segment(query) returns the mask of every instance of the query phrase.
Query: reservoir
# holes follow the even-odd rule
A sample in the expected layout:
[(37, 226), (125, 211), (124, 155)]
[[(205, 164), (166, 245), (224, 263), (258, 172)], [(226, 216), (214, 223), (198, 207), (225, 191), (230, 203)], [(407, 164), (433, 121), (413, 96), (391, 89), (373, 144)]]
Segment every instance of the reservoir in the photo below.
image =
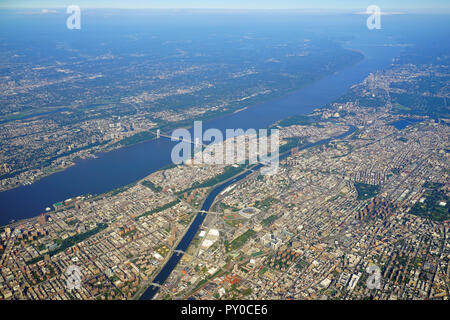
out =
[[(176, 142), (161, 138), (101, 154), (97, 154), (98, 158), (77, 161), (76, 165), (42, 179), (32, 184), (0, 193), (0, 226), (9, 223), (12, 219), (19, 220), (36, 216), (55, 203), (70, 198), (85, 194), (100, 194), (136, 181), (171, 163), (170, 155), (172, 149)], [(321, 79), (301, 89), (286, 96), (260, 104), (242, 111), (203, 123), (203, 129), (216, 128), (223, 131), (228, 128), (232, 129), (265, 128), (276, 121), (290, 116), (308, 113), (315, 109), (333, 101), (345, 93), (353, 85), (361, 81), (372, 72), (388, 67), (392, 61), (401, 51), (401, 47), (379, 45), (377, 46), (366, 44), (363, 38), (356, 40), (346, 46), (364, 53), (365, 58), (360, 62)]]
[(406, 119), (401, 119), (390, 124), (392, 125), (399, 130), (402, 130), (408, 126), (415, 123), (420, 122), (423, 120), (411, 118), (404, 118)]

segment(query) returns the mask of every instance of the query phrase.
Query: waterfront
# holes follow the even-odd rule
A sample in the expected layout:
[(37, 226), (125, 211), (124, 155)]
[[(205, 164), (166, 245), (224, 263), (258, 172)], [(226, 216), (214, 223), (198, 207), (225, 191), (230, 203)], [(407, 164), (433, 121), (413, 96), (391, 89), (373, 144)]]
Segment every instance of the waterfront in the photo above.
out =
[[(1, 115), (2, 127), (1, 191), (12, 190), (0, 196), (0, 217), (18, 222), (0, 227), (0, 300), (90, 300), (95, 301), (156, 300), (219, 301), (394, 300), (445, 300), (449, 299), (448, 224), (450, 220), (448, 183), (450, 171), (448, 157), (450, 131), (447, 105), (450, 56), (448, 42), (448, 16), (383, 15), (382, 29), (367, 29), (366, 16), (353, 14), (268, 13), (222, 13), (223, 23), (206, 11), (207, 25), (196, 12), (165, 14), (163, 25), (148, 15), (122, 12), (88, 13), (80, 31), (48, 32), (35, 22), (61, 20), (58, 14), (17, 16), (23, 26), (6, 25), (4, 35), (5, 59), (0, 86), (3, 90)], [(172, 165), (181, 143), (199, 151), (201, 141), (219, 142), (221, 133), (246, 129), (248, 134), (266, 127), (278, 129), (280, 162), (270, 163), (271, 172), (265, 159), (264, 141), (251, 139), (243, 148), (213, 148), (187, 165)], [(194, 125), (195, 129), (174, 132), (183, 139), (171, 143), (172, 129)], [(56, 210), (37, 215), (53, 205)], [(218, 161), (225, 154), (226, 163), (211, 164)], [(63, 107), (66, 111), (44, 114)]]
[[(155, 278), (153, 282), (158, 285), (162, 285), (169, 276), (180, 260), (181, 260), (182, 256), (178, 251), (186, 251), (203, 222), (206, 216), (204, 212), (209, 210), (218, 194), (220, 193), (228, 187), (245, 178), (255, 171), (259, 170), (264, 164), (258, 164), (250, 169), (225, 182), (217, 186), (209, 193), (202, 206), (200, 212), (198, 212), (194, 220), (189, 227), (189, 228), (175, 249), (175, 251), (169, 259)], [(333, 139), (338, 139), (346, 137), (356, 131), (356, 127), (351, 126), (347, 132), (333, 138), (326, 139), (312, 143), (306, 144), (300, 148), (301, 150), (328, 143)], [(153, 298), (159, 291), (159, 287), (152, 285), (146, 290), (140, 298), (142, 300), (148, 300)], [(280, 156), (280, 160), (288, 156), (291, 152), (286, 152)]]
[[(138, 180), (151, 173), (171, 163), (170, 153), (175, 143), (167, 139), (160, 139), (146, 142), (98, 155), (98, 158), (77, 161), (76, 165), (47, 177), (32, 184), (0, 193), (0, 226), (9, 223), (12, 219), (19, 220), (36, 216), (57, 202), (83, 194), (100, 194)], [(227, 128), (264, 128), (278, 120), (294, 115), (307, 113), (336, 99), (346, 92), (350, 86), (362, 80), (370, 73), (388, 66), (402, 49), (398, 47), (356, 45), (352, 42), (352, 46), (365, 53), (365, 59), (357, 64), (339, 71), (285, 97), (267, 102), (221, 118), (209, 121), (203, 124), (204, 129), (217, 128), (223, 131)]]

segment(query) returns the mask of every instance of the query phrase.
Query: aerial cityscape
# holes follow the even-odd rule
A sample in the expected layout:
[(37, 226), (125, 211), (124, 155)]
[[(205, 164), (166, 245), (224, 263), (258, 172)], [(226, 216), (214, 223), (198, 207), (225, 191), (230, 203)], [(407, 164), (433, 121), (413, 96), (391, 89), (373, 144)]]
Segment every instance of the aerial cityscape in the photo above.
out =
[(0, 300), (448, 300), (450, 296), (450, 243), (449, 239), (450, 149), (450, 6), (442, 2), (398, 4), (381, 1), (368, 8), (346, 0), (341, 7), (326, 11), (327, 1), (317, 11), (311, 3), (289, 10), (292, 1), (281, 1), (276, 8), (225, 7), (214, 4), (203, 8), (196, 0), (184, 8), (177, 1), (163, 8), (158, 0), (153, 7), (110, 6), (102, 0), (53, 7), (46, 1), (16, 1), (0, 5)]

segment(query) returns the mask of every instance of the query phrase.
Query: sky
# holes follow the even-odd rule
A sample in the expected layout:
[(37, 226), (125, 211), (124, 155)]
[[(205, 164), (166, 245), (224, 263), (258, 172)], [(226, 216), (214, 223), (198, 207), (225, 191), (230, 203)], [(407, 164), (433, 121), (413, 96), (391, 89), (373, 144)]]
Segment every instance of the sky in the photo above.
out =
[(405, 12), (412, 11), (422, 11), (420, 10), (441, 12), (443, 10), (450, 11), (450, 0), (0, 0), (0, 8), (65, 8), (70, 5), (78, 5), (83, 8), (167, 8), (171, 9), (175, 8), (206, 9), (297, 9), (346, 10), (364, 10), (370, 5), (376, 5), (380, 7), (382, 11), (401, 11)]

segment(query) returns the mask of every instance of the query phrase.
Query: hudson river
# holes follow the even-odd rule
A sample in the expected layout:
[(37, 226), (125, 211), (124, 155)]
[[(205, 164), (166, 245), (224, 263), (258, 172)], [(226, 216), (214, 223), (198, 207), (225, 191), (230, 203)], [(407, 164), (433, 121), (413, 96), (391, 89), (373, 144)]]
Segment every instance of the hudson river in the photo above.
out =
[[(8, 223), (13, 219), (18, 220), (36, 216), (57, 202), (84, 194), (100, 194), (136, 181), (157, 170), (171, 163), (170, 154), (175, 143), (165, 138), (150, 141), (98, 155), (97, 159), (80, 160), (72, 167), (42, 179), (30, 185), (17, 188), (0, 193), (0, 226)], [(336, 99), (346, 92), (351, 86), (361, 81), (370, 73), (388, 67), (392, 61), (400, 52), (401, 48), (388, 46), (369, 46), (359, 43), (350, 46), (364, 53), (365, 57), (361, 62), (341, 70), (287, 96), (254, 106), (243, 111), (203, 123), (203, 129), (216, 128), (220, 130), (242, 128), (265, 128), (276, 121), (296, 114), (305, 114)]]

